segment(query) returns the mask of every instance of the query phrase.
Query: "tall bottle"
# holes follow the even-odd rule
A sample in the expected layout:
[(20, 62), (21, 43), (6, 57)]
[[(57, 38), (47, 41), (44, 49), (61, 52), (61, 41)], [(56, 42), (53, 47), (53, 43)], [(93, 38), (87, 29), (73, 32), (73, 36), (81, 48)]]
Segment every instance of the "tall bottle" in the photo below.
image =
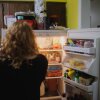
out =
[(80, 72), (76, 71), (74, 81), (77, 83), (79, 83), (79, 73)]

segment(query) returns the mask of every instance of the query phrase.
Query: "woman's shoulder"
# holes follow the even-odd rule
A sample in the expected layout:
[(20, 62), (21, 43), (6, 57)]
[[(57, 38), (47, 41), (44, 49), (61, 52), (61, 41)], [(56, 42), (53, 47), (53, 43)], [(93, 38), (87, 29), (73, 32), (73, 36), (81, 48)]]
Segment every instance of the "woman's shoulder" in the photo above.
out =
[(46, 59), (47, 59), (46, 56), (42, 55), (44, 54), (39, 54), (38, 53), (37, 58)]
[[(45, 56), (41, 54), (37, 54), (35, 58), (29, 60), (29, 61), (31, 64), (32, 65), (36, 66), (36, 68), (40, 68), (40, 67), (44, 69), (41, 70), (46, 70), (48, 66), (48, 61), (46, 57), (47, 56)], [(37, 66), (38, 66), (39, 67), (37, 67)]]
[(43, 61), (44, 61), (48, 62), (47, 58), (45, 58), (47, 57), (42, 54), (38, 54), (36, 58), (38, 60), (42, 62)]
[(48, 61), (46, 57), (47, 56), (45, 56), (42, 54), (38, 54), (34, 56), (30, 56), (26, 58), (26, 61), (32, 61), (32, 62), (37, 64), (44, 63), (48, 63)]

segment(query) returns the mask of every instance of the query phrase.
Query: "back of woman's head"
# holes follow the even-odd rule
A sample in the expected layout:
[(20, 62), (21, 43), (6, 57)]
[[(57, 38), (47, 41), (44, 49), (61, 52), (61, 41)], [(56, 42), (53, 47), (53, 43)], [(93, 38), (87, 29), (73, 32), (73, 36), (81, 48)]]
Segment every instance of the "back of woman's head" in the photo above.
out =
[(13, 62), (19, 61), (19, 62), (21, 61), (28, 56), (36, 55), (38, 52), (37, 46), (35, 41), (35, 37), (33, 33), (32, 28), (25, 22), (16, 22), (6, 30), (8, 31), (7, 32), (5, 40), (3, 44), (2, 52), (3, 52), (5, 56), (13, 59)]

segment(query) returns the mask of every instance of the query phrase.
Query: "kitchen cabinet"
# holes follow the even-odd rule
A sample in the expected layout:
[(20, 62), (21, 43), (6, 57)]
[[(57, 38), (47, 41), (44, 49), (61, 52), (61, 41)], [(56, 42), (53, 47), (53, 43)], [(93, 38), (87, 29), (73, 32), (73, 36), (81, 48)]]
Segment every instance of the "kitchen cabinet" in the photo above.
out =
[[(30, 11), (34, 11), (34, 1), (22, 1), (24, 2), (20, 1), (17, 1), (13, 2), (15, 1), (9, 2), (5, 1), (7, 2), (0, 2), (0, 17), (1, 15), (0, 22), (0, 28), (5, 28), (6, 26), (4, 24), (4, 16), (7, 15), (15, 15), (15, 12), (18, 12), (23, 11), (21, 12), (26, 12), (30, 10)], [(62, 26), (66, 26), (64, 27), (68, 26), (66, 24), (66, 3), (64, 2), (47, 2), (46, 7), (47, 5), (46, 9), (47, 7), (47, 11), (48, 19), (49, 17), (51, 21), (51, 17), (56, 15), (58, 18), (57, 19), (53, 18), (53, 20), (57, 21), (58, 25)]]

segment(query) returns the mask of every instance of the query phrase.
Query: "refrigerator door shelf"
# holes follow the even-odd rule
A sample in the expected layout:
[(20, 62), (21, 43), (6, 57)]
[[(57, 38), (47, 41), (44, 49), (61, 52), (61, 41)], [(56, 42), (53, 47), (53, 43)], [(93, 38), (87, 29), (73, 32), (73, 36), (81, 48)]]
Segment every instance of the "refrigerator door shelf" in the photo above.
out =
[(67, 54), (76, 55), (88, 57), (95, 57), (95, 55), (94, 54), (90, 54), (92, 55), (82, 53), (72, 52), (69, 51), (65, 53)]
[(96, 50), (94, 47), (88, 48), (76, 47), (66, 46), (62, 47), (64, 48), (64, 50), (75, 52), (78, 52), (86, 54), (95, 54)]
[(86, 86), (79, 83), (76, 83), (75, 81), (65, 78), (64, 77), (64, 82), (72, 85), (72, 86), (76, 86), (75, 87), (83, 90), (87, 92), (93, 92), (93, 85)]
[(91, 64), (92, 65), (87, 67), (89, 68), (85, 68), (81, 69), (78, 67), (77, 68), (70, 66), (71, 65), (67, 63), (63, 63), (64, 67), (66, 68), (70, 68), (74, 70), (77, 70), (83, 72), (87, 74), (89, 74), (93, 76), (97, 77), (97, 75), (95, 71), (93, 70), (95, 70), (95, 66), (93, 64), (95, 63)]

